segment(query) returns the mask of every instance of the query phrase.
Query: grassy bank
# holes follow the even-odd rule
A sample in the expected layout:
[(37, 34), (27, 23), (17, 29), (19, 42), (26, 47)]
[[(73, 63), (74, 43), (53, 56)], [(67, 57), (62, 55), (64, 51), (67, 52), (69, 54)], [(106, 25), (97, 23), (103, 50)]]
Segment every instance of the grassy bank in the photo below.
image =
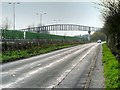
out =
[[(46, 39), (50, 40), (48, 39), (56, 40), (54, 39), (61, 40), (65, 40), (63, 39), (70, 40), (76, 40), (77, 38), (76, 37), (66, 36), (62, 36), (50, 34), (41, 33), (33, 32), (26, 32), (26, 39)], [(24, 32), (23, 31), (15, 30), (2, 30), (1, 33), (2, 31), (2, 36), (6, 39), (24, 39)]]
[(109, 48), (108, 48), (106, 44), (103, 44), (103, 57), (104, 71), (105, 82), (106, 88), (120, 88), (120, 82), (119, 77), (120, 77), (119, 75), (120, 71), (119, 73), (120, 65), (118, 61), (117, 61), (115, 57), (111, 52)]
[(2, 63), (9, 62), (17, 60), (24, 58), (25, 58), (37, 55), (45, 53), (56, 50), (68, 47), (76, 45), (79, 45), (77, 44), (67, 44), (63, 43), (65, 44), (51, 44), (47, 45), (39, 46), (34, 47), (34, 45), (32, 48), (24, 50), (20, 50), (10, 51), (3, 53), (2, 54), (2, 59), (0, 59), (1, 64)]

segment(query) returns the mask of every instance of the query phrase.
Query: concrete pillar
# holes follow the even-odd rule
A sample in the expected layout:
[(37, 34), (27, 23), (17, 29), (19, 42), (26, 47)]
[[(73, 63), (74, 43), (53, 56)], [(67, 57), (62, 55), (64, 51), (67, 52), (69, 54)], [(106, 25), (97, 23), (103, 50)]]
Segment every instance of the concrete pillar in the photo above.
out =
[(60, 29), (61, 31), (61, 27), (62, 27), (60, 24)]
[(53, 27), (53, 30), (55, 30), (55, 24)]
[(48, 31), (48, 26), (46, 26), (46, 31)]
[(67, 30), (71, 30), (71, 25), (68, 25), (68, 27), (69, 29)]
[(44, 31), (43, 31), (45, 34), (46, 30), (46, 26), (44, 26)]
[(80, 26), (78, 26), (78, 30), (80, 30)]
[(72, 30), (72, 25), (70, 25), (70, 30)]
[(52, 29), (54, 32), (54, 26), (52, 24)]
[(79, 32), (79, 26), (77, 24), (77, 29)]
[(59, 30), (61, 30), (61, 25), (59, 25)]
[(44, 27), (44, 31), (47, 31), (47, 27), (45, 25)]
[(63, 23), (63, 25), (63, 32), (65, 28), (64, 25)]
[(75, 30), (73, 28), (73, 24), (72, 26), (72, 30)]
[(52, 26), (52, 32), (54, 29), (53, 24)]
[(40, 29), (40, 33), (42, 29), (42, 28), (41, 26)]
[(40, 32), (40, 27), (37, 27), (36, 30), (38, 32)]
[(66, 30), (68, 30), (68, 25), (66, 25)]
[(50, 24), (49, 28), (51, 29), (48, 30), (52, 31), (52, 26)]
[(45, 26), (45, 31), (47, 31), (47, 26)]
[(63, 25), (61, 25), (61, 30), (63, 30)]
[(62, 25), (62, 32), (63, 30), (63, 23)]
[(55, 29), (57, 32), (57, 25), (55, 25)]
[(66, 31), (67, 29), (67, 25), (65, 25), (66, 27)]
[(43, 30), (43, 26), (41, 26), (41, 32)]
[(66, 30), (66, 25), (63, 26), (65, 27), (64, 30)]
[(85, 26), (83, 26), (83, 31), (85, 31)]
[(73, 30), (75, 30), (75, 26), (73, 24)]
[(82, 32), (84, 30), (84, 26), (82, 26)]
[(72, 24), (72, 29), (74, 32), (74, 26)]
[(58, 25), (58, 31), (60, 31), (60, 25)]
[(53, 32), (53, 26), (51, 24), (51, 29)]
[(65, 25), (65, 28), (67, 32), (67, 25)]
[(66, 25), (64, 25), (64, 30), (66, 30)]
[(50, 31), (50, 26), (48, 26), (48, 31)]
[(65, 30), (65, 25), (63, 25), (63, 30)]
[(44, 32), (45, 28), (43, 25), (43, 30)]
[(42, 31), (44, 31), (44, 26), (42, 26)]

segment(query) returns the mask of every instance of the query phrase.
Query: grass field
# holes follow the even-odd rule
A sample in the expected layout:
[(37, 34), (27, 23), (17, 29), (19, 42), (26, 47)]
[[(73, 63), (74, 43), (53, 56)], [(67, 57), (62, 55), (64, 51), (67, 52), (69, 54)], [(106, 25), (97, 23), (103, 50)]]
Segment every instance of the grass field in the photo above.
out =
[(104, 72), (105, 80), (106, 88), (120, 88), (120, 77), (119, 75), (120, 71), (119, 73), (120, 67), (120, 63), (116, 60), (115, 56), (111, 53), (110, 49), (108, 48), (106, 44), (103, 44), (103, 60), (102, 60), (104, 64)]

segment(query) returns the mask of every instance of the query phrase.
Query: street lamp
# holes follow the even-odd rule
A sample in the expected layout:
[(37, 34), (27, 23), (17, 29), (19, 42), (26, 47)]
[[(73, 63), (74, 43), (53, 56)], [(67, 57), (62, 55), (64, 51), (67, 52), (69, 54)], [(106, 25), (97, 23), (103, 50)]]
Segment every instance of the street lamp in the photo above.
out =
[(59, 20), (54, 19), (53, 21), (57, 24), (57, 23), (61, 21), (58, 19)]
[(40, 26), (42, 26), (42, 15), (47, 13), (36, 13), (36, 15), (40, 15)]
[(13, 6), (13, 30), (15, 30), (15, 5), (17, 4), (21, 4), (18, 2), (14, 3), (16, 2), (10, 2), (7, 4), (12, 4)]
[[(58, 19), (59, 20), (54, 19), (53, 21), (57, 24), (57, 23), (61, 21)], [(56, 27), (56, 36), (57, 34), (57, 25)]]

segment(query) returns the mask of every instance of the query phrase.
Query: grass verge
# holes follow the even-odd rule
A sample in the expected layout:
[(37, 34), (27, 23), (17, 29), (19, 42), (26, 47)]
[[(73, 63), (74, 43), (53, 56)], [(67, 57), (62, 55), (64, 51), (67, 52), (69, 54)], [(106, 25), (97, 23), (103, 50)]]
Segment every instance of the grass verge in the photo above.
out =
[(13, 61), (18, 60), (23, 58), (27, 58), (33, 56), (42, 54), (47, 53), (51, 51), (54, 51), (60, 49), (69, 47), (74, 46), (79, 44), (48, 44), (50, 45), (39, 46), (33, 47), (29, 49), (23, 50), (9, 51), (4, 53), (3, 52), (1, 56), (0, 54), (0, 57), (3, 57), (0, 59), (0, 63), (4, 63)]
[(102, 59), (104, 66), (104, 72), (105, 82), (106, 88), (120, 88), (120, 77), (119, 79), (120, 76), (119, 75), (120, 71), (119, 73), (120, 68), (120, 64), (116, 59), (114, 55), (112, 54), (110, 50), (106, 44), (105, 42), (102, 46), (103, 46), (103, 59)]

